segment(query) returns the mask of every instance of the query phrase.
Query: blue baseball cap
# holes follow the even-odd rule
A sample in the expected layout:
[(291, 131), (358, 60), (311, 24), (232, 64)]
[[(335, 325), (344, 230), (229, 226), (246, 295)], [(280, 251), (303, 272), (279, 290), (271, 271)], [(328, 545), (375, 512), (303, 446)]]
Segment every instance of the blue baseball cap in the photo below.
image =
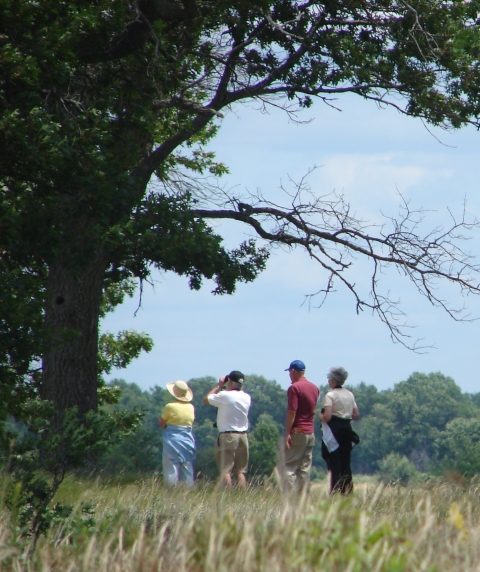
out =
[(290, 371), (288, 370), (293, 369), (299, 371), (304, 371), (306, 368), (304, 362), (300, 360), (295, 360), (291, 362), (290, 365), (285, 371)]

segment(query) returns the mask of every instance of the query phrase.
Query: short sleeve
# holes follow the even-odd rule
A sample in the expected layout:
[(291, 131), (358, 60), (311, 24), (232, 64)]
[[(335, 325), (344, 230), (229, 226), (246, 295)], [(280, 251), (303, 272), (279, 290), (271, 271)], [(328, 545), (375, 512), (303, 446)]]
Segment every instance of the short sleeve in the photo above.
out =
[(170, 415), (170, 408), (171, 410), (170, 404), (167, 404), (164, 408), (162, 412), (161, 417), (164, 421), (168, 422)]
[(228, 402), (228, 397), (225, 392), (219, 392), (221, 393), (213, 394), (209, 395), (207, 399), (210, 404), (216, 407), (217, 407), (221, 404), (224, 404)]
[(333, 397), (330, 391), (325, 396), (323, 404), (324, 407), (328, 406), (333, 407)]
[(291, 411), (297, 411), (298, 407), (298, 395), (294, 385), (293, 385), (288, 388), (287, 392), (288, 404), (288, 410)]

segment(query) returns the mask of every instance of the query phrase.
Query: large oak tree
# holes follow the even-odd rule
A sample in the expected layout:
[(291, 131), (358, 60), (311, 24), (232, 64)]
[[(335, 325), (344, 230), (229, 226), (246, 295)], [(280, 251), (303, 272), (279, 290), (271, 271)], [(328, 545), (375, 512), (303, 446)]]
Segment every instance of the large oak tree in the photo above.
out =
[[(237, 280), (250, 281), (265, 267), (269, 242), (304, 247), (328, 272), (327, 293), (335, 280), (343, 282), (356, 296), (358, 308), (372, 307), (387, 324), (395, 338), (401, 334), (392, 318), (393, 303), (377, 289), (382, 265), (397, 265), (433, 303), (447, 306), (432, 287), (437, 279), (455, 283), (461, 288), (477, 294), (476, 269), (456, 238), (468, 224), (463, 218), (448, 228), (423, 237), (416, 232), (416, 215), (406, 208), (403, 217), (374, 234), (352, 215), (340, 198), (304, 199), (301, 185), (288, 206), (272, 205), (260, 198), (226, 196), (207, 184), (201, 174), (221, 175), (223, 168), (204, 147), (220, 125), (223, 114), (240, 102), (255, 100), (283, 106), (287, 111), (310, 106), (313, 98), (326, 100), (348, 93), (397, 107), (400, 111), (438, 125), (458, 127), (468, 121), (476, 124), (479, 113), (478, 30), (479, 1), (391, 0), (341, 0), (296, 2), (291, 0), (109, 0), (0, 0), (0, 206), (2, 398), (4, 402), (41, 363), (40, 394), (61, 410), (76, 405), (82, 414), (97, 407), (97, 356), (99, 312), (104, 288), (131, 277), (146, 279), (153, 265), (188, 276), (192, 287), (199, 288), (203, 276), (217, 280), (216, 293), (233, 293)], [(207, 222), (213, 218), (233, 219), (249, 225), (263, 242), (258, 246), (250, 240), (229, 252)], [(345, 275), (351, 253), (373, 261), (371, 298), (361, 297)]]

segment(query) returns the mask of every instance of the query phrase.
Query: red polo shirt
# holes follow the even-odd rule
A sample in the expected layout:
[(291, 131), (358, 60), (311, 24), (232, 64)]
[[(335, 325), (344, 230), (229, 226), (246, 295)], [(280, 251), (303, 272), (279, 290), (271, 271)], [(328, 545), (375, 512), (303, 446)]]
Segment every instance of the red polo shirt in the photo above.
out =
[(303, 429), (305, 433), (310, 434), (314, 432), (314, 416), (317, 402), (320, 392), (317, 386), (310, 382), (304, 376), (301, 379), (291, 385), (287, 390), (288, 406), (288, 411), (296, 411), (296, 414), (292, 429), (297, 428)]

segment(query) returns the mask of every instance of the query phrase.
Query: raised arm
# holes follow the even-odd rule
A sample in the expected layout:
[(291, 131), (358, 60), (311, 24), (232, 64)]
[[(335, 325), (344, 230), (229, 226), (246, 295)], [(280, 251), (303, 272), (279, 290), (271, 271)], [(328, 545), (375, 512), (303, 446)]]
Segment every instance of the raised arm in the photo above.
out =
[(225, 384), (225, 376), (223, 376), (219, 378), (219, 380), (218, 384), (214, 387), (207, 393), (203, 399), (203, 403), (208, 404), (209, 404), (208, 397), (213, 394), (215, 394), (221, 389), (222, 389)]

